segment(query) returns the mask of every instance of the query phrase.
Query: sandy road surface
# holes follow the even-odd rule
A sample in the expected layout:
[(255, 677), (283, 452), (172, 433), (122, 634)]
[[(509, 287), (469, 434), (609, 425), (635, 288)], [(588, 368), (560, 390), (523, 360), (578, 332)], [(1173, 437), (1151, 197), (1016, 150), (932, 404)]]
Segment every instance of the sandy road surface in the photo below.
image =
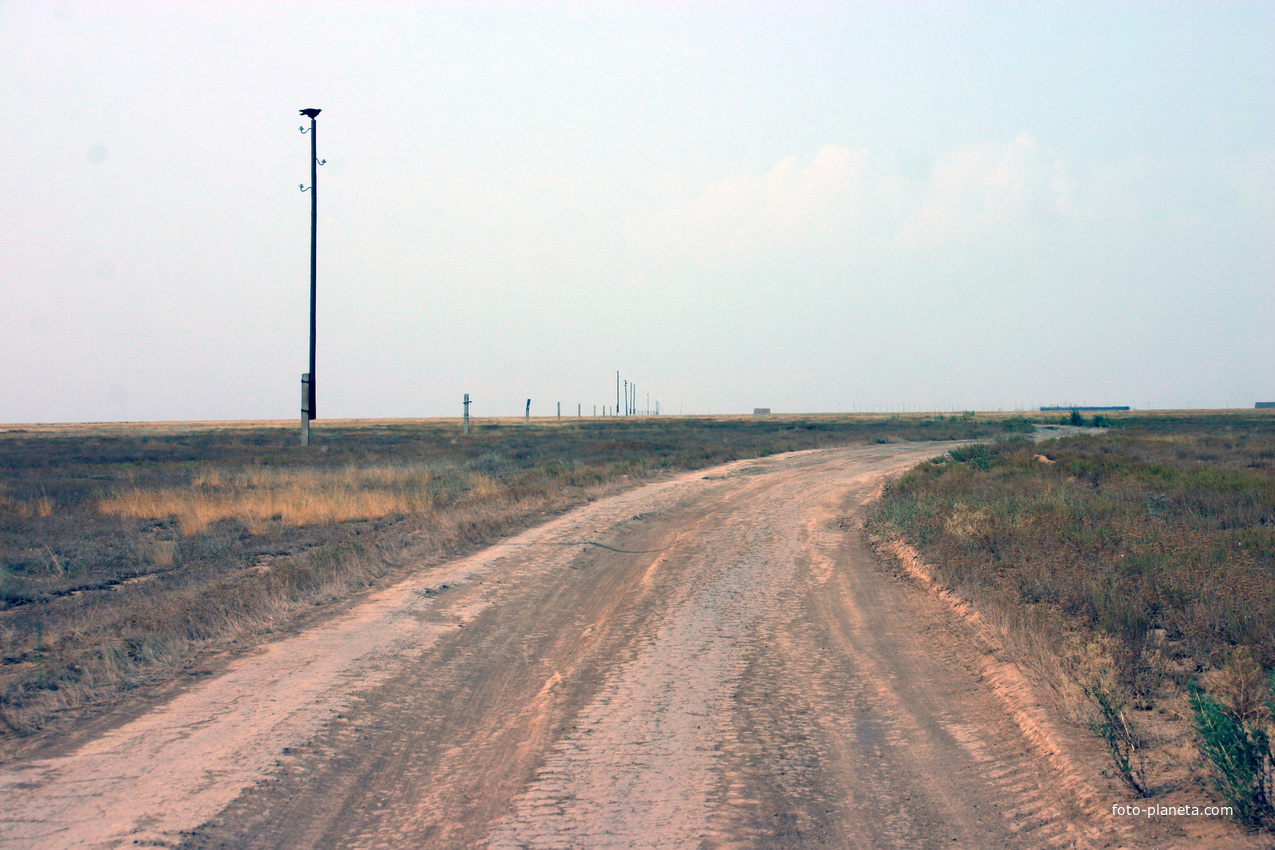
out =
[(1115, 822), (1096, 807), (1128, 799), (1108, 785), (1095, 790), (1041, 757), (982, 678), (982, 660), (965, 624), (937, 599), (880, 571), (860, 543), (854, 516), (886, 474), (943, 451), (938, 445), (856, 447), (785, 455), (689, 474), (596, 502), (465, 559), (415, 575), (325, 626), (271, 645), (139, 718), (64, 756), (0, 768), (0, 846), (16, 848), (183, 846), (193, 848), (638, 847), (1010, 847), (1162, 845), (1168, 835)]

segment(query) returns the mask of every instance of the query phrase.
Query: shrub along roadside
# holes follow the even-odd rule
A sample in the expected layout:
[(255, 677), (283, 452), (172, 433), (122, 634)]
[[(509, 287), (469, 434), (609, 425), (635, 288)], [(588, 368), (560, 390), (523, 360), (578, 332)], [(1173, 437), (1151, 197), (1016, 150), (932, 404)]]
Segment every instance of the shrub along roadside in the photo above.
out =
[[(1248, 720), (1225, 704), (1203, 692), (1193, 681), (1189, 687), (1189, 697), (1195, 724), (1201, 740), (1201, 749), (1213, 769), (1214, 786), (1222, 797), (1234, 807), (1237, 819), (1255, 826), (1275, 824), (1275, 738), (1260, 720)], [(1275, 701), (1267, 699), (1268, 718), (1275, 713)], [(1267, 677), (1271, 689), (1275, 692), (1275, 671)]]
[[(1135, 788), (1155, 787), (1156, 777), (1138, 777), (1140, 738), (1127, 723), (1126, 704), (1143, 709), (1172, 700), (1187, 703), (1187, 687), (1203, 684), (1190, 701), (1203, 749), (1239, 817), (1250, 823), (1269, 823), (1269, 787), (1245, 776), (1269, 776), (1271, 707), (1261, 670), (1275, 665), (1275, 425), (1269, 417), (1239, 422), (1199, 421), (1135, 423), (1105, 435), (1068, 438), (1045, 446), (1003, 443), (961, 449), (917, 468), (890, 485), (868, 524), (881, 537), (899, 536), (914, 546), (946, 585), (968, 596), (1053, 612), (1070, 626), (1101, 637), (1113, 683), (1100, 686), (1092, 679), (1077, 683), (1088, 692), (1105, 696), (1093, 725), (1107, 740), (1120, 773)], [(1217, 765), (1223, 755), (1266, 771)], [(1258, 676), (1235, 672), (1246, 656)], [(1240, 806), (1232, 797), (1248, 794), (1249, 802)]]

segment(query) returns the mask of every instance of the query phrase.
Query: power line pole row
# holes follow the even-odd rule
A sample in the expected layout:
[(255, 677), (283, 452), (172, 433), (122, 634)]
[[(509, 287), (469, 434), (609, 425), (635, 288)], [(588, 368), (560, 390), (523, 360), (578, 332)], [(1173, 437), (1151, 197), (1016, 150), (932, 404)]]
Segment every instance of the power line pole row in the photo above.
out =
[[(636, 389), (636, 383), (622, 378), (618, 370), (616, 376), (616, 389), (617, 397), (616, 413), (623, 409), (623, 415), (637, 415), (639, 411), (637, 406), (638, 396)], [(646, 392), (644, 414), (651, 415), (651, 403), (650, 394)], [(621, 388), (623, 384), (623, 408), (621, 408)], [(659, 413), (659, 404), (658, 399), (655, 403), (655, 411)]]

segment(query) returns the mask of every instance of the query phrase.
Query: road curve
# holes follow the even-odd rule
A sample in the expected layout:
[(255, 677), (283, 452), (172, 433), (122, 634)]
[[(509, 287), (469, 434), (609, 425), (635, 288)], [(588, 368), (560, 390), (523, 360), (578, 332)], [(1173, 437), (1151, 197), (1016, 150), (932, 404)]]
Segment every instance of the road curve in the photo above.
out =
[(178, 846), (190, 848), (1021, 847), (1128, 845), (1131, 837), (1067, 792), (1068, 784), (1023, 736), (1003, 704), (980, 680), (980, 653), (963, 622), (934, 597), (881, 571), (861, 545), (856, 516), (887, 475), (943, 451), (934, 444), (890, 444), (793, 453), (687, 474), (594, 502), (462, 560), (419, 572), (324, 626), (270, 645), (137, 719), (62, 757), (22, 762), (0, 768), (0, 846), (16, 848)]

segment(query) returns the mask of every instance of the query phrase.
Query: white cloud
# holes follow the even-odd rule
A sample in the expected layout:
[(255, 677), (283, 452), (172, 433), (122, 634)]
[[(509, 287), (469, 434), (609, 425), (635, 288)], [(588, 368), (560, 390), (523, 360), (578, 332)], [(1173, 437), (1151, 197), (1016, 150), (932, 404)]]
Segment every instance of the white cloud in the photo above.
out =
[(1075, 215), (1075, 185), (1064, 162), (1024, 133), (1006, 143), (965, 146), (940, 158), (921, 179), (900, 177), (896, 166), (867, 150), (825, 145), (807, 163), (791, 155), (763, 174), (742, 174), (729, 177), (688, 202), (675, 204), (638, 226), (640, 248), (648, 250), (681, 250), (704, 259), (749, 258), (759, 252), (792, 250), (837, 255), (861, 252), (868, 247), (903, 247), (1020, 237), (1026, 232), (1052, 228)]
[(796, 157), (786, 157), (764, 174), (745, 174), (729, 177), (688, 202), (674, 205), (640, 226), (642, 243), (651, 248), (679, 247), (706, 255), (787, 248), (821, 248), (858, 230), (864, 217), (889, 191), (874, 172), (871, 154), (865, 150), (825, 145), (807, 164)]
[(1064, 162), (1041, 147), (1031, 135), (1022, 133), (1008, 143), (967, 146), (941, 159), (934, 168), (919, 212), (904, 225), (900, 235), (909, 242), (917, 240), (942, 243), (976, 238), (994, 238), (1028, 229), (1048, 228), (1075, 214), (1074, 183)]

